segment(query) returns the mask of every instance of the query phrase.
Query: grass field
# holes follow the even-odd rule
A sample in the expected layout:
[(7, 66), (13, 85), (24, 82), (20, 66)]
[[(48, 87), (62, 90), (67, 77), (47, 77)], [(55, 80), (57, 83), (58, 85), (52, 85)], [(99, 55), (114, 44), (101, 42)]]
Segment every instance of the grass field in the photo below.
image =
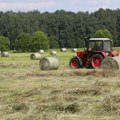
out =
[[(10, 53), (10, 57), (0, 57), (0, 120), (120, 120), (120, 76), (119, 71), (110, 73), (106, 71), (87, 69), (83, 68), (78, 70), (70, 69), (68, 63), (71, 57), (76, 54), (69, 51), (63, 53), (58, 51), (57, 57), (59, 61), (60, 65), (59, 69), (57, 70), (41, 71), (39, 67), (39, 60), (30, 60), (30, 53)], [(49, 56), (48, 51), (42, 56), (45, 57)]]

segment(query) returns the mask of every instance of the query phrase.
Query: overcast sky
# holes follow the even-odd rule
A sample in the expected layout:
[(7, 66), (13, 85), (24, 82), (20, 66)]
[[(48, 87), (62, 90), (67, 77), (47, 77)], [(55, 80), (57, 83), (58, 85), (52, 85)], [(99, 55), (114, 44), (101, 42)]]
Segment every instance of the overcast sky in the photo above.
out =
[(4, 11), (3, 12), (7, 11), (11, 11), (11, 10), (16, 12), (19, 11), (25, 12), (35, 10), (39, 10), (40, 12), (44, 12), (48, 11), (49, 12), (53, 12), (57, 10), (63, 9), (67, 11), (74, 11), (72, 12), (85, 11), (94, 12), (94, 11), (99, 9), (100, 8), (105, 8), (116, 9), (120, 7), (120, 0), (0, 0), (0, 11)]

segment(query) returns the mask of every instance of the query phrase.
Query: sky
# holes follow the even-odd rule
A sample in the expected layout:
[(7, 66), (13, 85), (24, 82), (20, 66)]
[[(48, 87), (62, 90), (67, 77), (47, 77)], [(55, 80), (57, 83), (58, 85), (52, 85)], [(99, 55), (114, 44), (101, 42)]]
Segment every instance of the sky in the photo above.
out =
[(0, 11), (7, 12), (5, 11), (10, 11), (19, 12), (17, 11), (26, 12), (36, 10), (40, 11), (41, 12), (55, 12), (56, 10), (60, 10), (62, 9), (66, 11), (78, 12), (80, 11), (87, 12), (85, 11), (93, 12), (99, 9), (100, 8), (104, 8), (104, 9), (108, 8), (111, 9), (115, 9), (120, 8), (120, 0), (0, 0)]

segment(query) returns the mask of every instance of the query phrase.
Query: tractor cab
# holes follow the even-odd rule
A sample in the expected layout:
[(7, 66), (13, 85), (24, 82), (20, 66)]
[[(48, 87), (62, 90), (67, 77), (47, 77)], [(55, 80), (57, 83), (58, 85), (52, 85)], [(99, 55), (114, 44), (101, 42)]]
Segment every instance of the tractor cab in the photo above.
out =
[(87, 48), (83, 50), (85, 51), (79, 51), (77, 52), (77, 56), (73, 57), (70, 61), (69, 63), (71, 68), (89, 67), (92, 68), (99, 68), (103, 59), (108, 56), (112, 56), (111, 57), (115, 56), (115, 52), (112, 49), (112, 40), (111, 40), (108, 38), (91, 38), (85, 42), (85, 48)]
[(101, 51), (110, 52), (112, 49), (112, 40), (111, 40), (108, 38), (92, 38), (88, 40), (86, 46), (87, 44), (86, 48), (87, 46), (87, 51)]

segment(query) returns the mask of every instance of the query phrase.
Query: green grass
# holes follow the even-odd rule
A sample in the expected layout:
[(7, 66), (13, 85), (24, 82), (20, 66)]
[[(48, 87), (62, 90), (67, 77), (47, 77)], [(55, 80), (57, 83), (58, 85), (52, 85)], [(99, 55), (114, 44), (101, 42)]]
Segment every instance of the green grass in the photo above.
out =
[[(58, 70), (52, 70), (44, 71), (40, 70), (39, 65), (39, 60), (30, 60), (30, 53), (10, 53), (10, 57), (6, 58), (0, 58), (0, 120), (119, 120), (120, 118), (120, 77), (119, 72), (115, 73), (105, 73), (101, 70), (97, 70), (85, 69), (86, 68), (76, 70), (70, 69), (68, 64), (71, 57), (75, 55), (75, 53), (73, 53), (69, 50), (63, 53), (57, 50), (58, 53), (56, 57), (58, 58), (60, 66)], [(49, 56), (49, 52), (47, 52), (41, 56), (45, 57)]]

